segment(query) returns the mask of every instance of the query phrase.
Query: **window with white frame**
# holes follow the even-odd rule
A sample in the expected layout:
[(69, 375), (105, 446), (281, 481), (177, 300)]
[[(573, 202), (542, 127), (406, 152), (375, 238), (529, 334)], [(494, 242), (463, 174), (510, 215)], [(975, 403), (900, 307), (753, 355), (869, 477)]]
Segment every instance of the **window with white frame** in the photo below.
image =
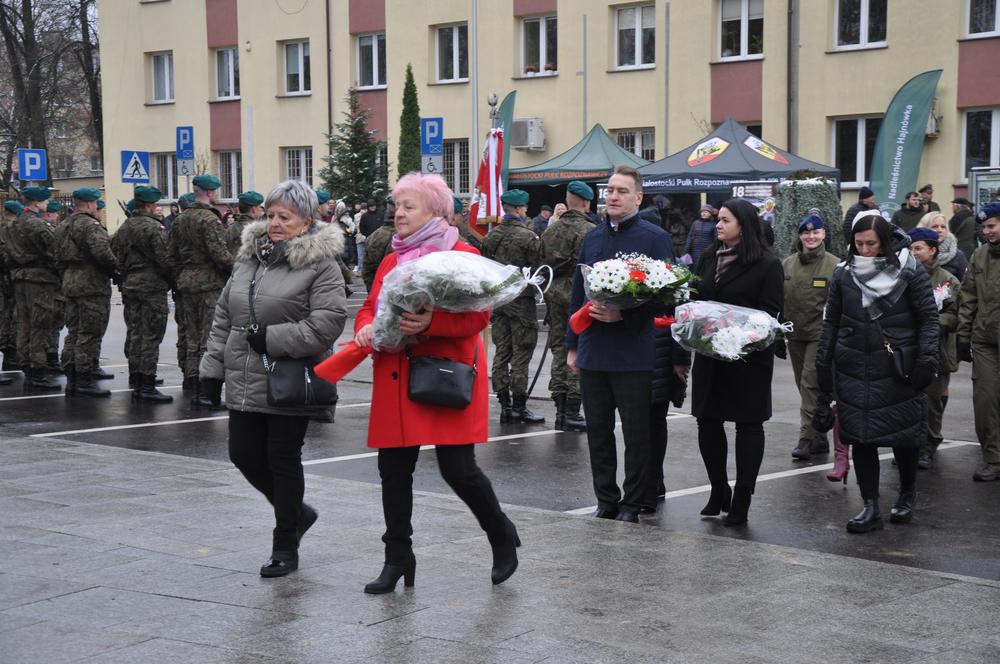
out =
[(303, 181), (311, 186), (313, 174), (313, 156), (311, 147), (285, 148), (285, 178)]
[(178, 196), (178, 183), (175, 153), (155, 153), (150, 155), (150, 182), (160, 190), (163, 200), (175, 200)]
[(521, 74), (526, 75), (551, 75), (557, 73), (558, 69), (557, 54), (557, 18), (554, 16), (522, 18), (522, 67)]
[(389, 167), (388, 146), (386, 142), (382, 142), (379, 147), (376, 157), (376, 171), (381, 177), (387, 175)]
[(64, 121), (58, 121), (54, 123), (54, 138), (67, 138), (68, 134), (67, 129), (67, 123)]
[(71, 177), (74, 165), (74, 159), (72, 155), (58, 154), (52, 156), (52, 176), (55, 178), (66, 178)]
[(151, 54), (152, 82), (151, 89), (153, 103), (161, 103), (172, 102), (174, 98), (174, 75), (173, 52)]
[(90, 169), (92, 174), (98, 174), (103, 172), (103, 168), (102, 161), (101, 157), (97, 156), (90, 156)]
[(220, 198), (224, 200), (235, 200), (242, 190), (242, 151), (222, 151), (217, 153), (218, 175), (221, 182)]
[(724, 59), (729, 58), (740, 58), (761, 55), (763, 50), (764, 0), (720, 0), (720, 57)]
[(616, 38), (617, 68), (628, 68), (650, 66), (655, 63), (655, 5), (621, 8), (616, 11)]
[(1000, 0), (966, 0), (969, 14), (968, 27), (968, 35), (1000, 34)]
[(468, 171), (469, 159), (469, 139), (461, 139), (443, 140), (443, 176), (446, 183), (455, 194), (465, 194), (469, 192), (469, 175)]
[(836, 5), (837, 45), (840, 48), (881, 46), (886, 42), (887, 8), (887, 0), (838, 0)]
[(468, 79), (468, 28), (466, 23), (436, 28), (437, 56), (437, 82), (463, 81)]
[(216, 55), (217, 99), (223, 99), (240, 98), (239, 61), (238, 47), (217, 49)]
[(644, 159), (651, 161), (655, 160), (655, 129), (651, 127), (647, 128), (620, 129), (615, 132), (616, 140), (619, 146), (628, 151)]
[(386, 33), (373, 34), (363, 35), (358, 36), (358, 88), (386, 87)]
[(842, 186), (868, 186), (867, 174), (869, 170), (877, 136), (883, 118), (848, 118), (834, 121), (833, 151), (835, 166), (840, 170)]
[(284, 90), (286, 94), (305, 94), (311, 91), (310, 45), (308, 40), (287, 42), (283, 43), (284, 61)]
[(963, 179), (967, 177), (970, 170), (975, 167), (1000, 167), (1000, 108), (969, 110), (964, 113), (964, 161), (962, 175)]

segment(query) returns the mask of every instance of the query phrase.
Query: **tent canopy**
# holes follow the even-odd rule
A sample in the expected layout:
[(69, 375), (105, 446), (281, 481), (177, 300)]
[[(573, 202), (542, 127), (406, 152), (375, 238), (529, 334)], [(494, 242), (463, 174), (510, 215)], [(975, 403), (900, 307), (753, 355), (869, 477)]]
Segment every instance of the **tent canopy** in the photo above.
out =
[(603, 182), (613, 173), (615, 166), (623, 164), (632, 166), (637, 168), (650, 163), (619, 146), (607, 133), (599, 122), (591, 130), (579, 143), (556, 157), (537, 165), (509, 170), (508, 186), (529, 185), (557, 184), (575, 180), (590, 182)]
[(771, 145), (751, 134), (732, 118), (728, 118), (713, 132), (698, 142), (668, 157), (639, 168), (643, 178), (644, 191), (648, 193), (694, 193), (729, 190), (734, 181), (780, 181), (799, 171), (807, 171), (839, 181), (839, 169), (805, 159)]

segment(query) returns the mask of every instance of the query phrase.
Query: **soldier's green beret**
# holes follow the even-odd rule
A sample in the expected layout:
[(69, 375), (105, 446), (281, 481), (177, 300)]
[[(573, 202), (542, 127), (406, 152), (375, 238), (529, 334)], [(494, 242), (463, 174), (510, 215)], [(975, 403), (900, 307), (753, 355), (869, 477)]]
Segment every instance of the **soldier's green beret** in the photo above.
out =
[(178, 204), (181, 210), (187, 209), (189, 207), (195, 202), (195, 195), (192, 193), (188, 193), (179, 197)]
[(22, 195), (26, 200), (38, 202), (39, 201), (44, 201), (49, 199), (51, 195), (47, 187), (31, 186), (30, 187), (26, 187), (21, 190)]
[(385, 202), (386, 205), (394, 205), (394, 201), (391, 195), (390, 195), (386, 197)]
[(23, 213), (24, 207), (19, 201), (9, 200), (4, 203), (4, 208), (6, 212), (14, 214), (18, 214)]
[(87, 202), (91, 202), (99, 200), (102, 195), (98, 189), (90, 187), (83, 187), (73, 191), (72, 196), (74, 199)]
[(264, 197), (258, 192), (250, 190), (239, 194), (238, 199), (239, 203), (246, 206), (260, 206), (264, 201)]
[(134, 192), (134, 200), (144, 203), (157, 203), (162, 197), (162, 193), (157, 187), (145, 185), (140, 185), (135, 187)]
[(505, 204), (517, 207), (527, 206), (529, 201), (529, 196), (527, 192), (519, 189), (510, 189), (501, 195), (501, 202)]
[(107, 206), (106, 205), (105, 201), (102, 199), (97, 201), (97, 207), (99, 210), (103, 209)]
[(574, 180), (569, 183), (567, 187), (567, 191), (572, 194), (589, 201), (594, 198), (594, 193), (591, 187), (582, 181)]
[(221, 187), (221, 181), (216, 177), (209, 174), (204, 174), (195, 177), (192, 181), (193, 185), (205, 191), (212, 191)]
[(463, 202), (457, 197), (453, 197), (454, 212), (459, 215), (463, 209)]
[(128, 201), (125, 207), (128, 212), (132, 212), (134, 211), (136, 206), (136, 202), (135, 199), (133, 199)]
[(324, 190), (318, 189), (315, 192), (317, 196), (318, 202), (321, 206), (330, 200), (330, 193)]
[(46, 212), (51, 213), (55, 213), (61, 211), (63, 207), (62, 203), (57, 200), (49, 200), (47, 207)]

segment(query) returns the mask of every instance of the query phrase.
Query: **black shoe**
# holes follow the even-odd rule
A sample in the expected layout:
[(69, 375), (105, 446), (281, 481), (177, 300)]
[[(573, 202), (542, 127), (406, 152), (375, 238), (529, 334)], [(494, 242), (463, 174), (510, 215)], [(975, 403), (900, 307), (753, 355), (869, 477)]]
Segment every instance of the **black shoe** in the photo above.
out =
[(820, 438), (813, 439), (810, 450), (812, 454), (828, 454), (830, 451), (829, 441), (824, 437)]
[(639, 510), (625, 509), (620, 509), (614, 520), (635, 523), (639, 523)]
[(881, 517), (877, 500), (873, 499), (865, 499), (863, 510), (849, 521), (846, 523), (846, 530), (851, 533), (861, 534), (876, 530), (882, 530), (884, 526), (883, 521)]
[(155, 388), (155, 375), (139, 374), (137, 376), (138, 390), (137, 399), (154, 403), (170, 403), (174, 400), (172, 396), (164, 394)]
[(808, 439), (800, 439), (791, 454), (793, 458), (804, 461), (810, 459), (811, 455), (812, 441)]
[(918, 459), (918, 468), (923, 470), (927, 470), (931, 468), (933, 464), (933, 456), (929, 450), (921, 450)]
[(515, 396), (512, 401), (511, 414), (512, 421), (530, 424), (539, 424), (545, 421), (544, 417), (536, 414), (527, 408), (526, 404), (527, 396)]
[(716, 516), (723, 512), (729, 512), (732, 498), (732, 490), (728, 483), (717, 488), (713, 487), (710, 496), (709, 500), (705, 507), (701, 510), (700, 514), (704, 516)]
[(62, 385), (42, 368), (34, 369), (29, 368), (25, 373), (26, 377), (23, 386), (26, 389), (30, 389), (48, 391), (57, 391), (62, 389)]
[(393, 565), (386, 563), (383, 568), (378, 578), (365, 585), (364, 592), (368, 594), (385, 594), (394, 591), (400, 577), (404, 577), (404, 587), (413, 587), (415, 582), (415, 558), (411, 558), (405, 565)]
[(77, 372), (75, 376), (75, 381), (72, 390), (67, 385), (67, 395), (74, 396), (80, 396), (98, 398), (105, 398), (111, 396), (111, 392), (98, 386), (92, 374), (88, 373), (81, 373)]
[(116, 376), (112, 373), (108, 372), (100, 367), (98, 362), (95, 361), (91, 370), (91, 374), (95, 380), (105, 380), (112, 379)]
[(901, 491), (895, 503), (892, 505), (889, 519), (891, 523), (908, 523), (912, 521), (913, 516), (913, 512), (915, 508), (917, 495), (916, 490), (903, 492)]
[(260, 569), (260, 576), (270, 578), (284, 576), (298, 569), (298, 558), (297, 554), (279, 554), (275, 552), (268, 561)]
[(182, 391), (190, 391), (196, 389), (198, 381), (198, 379), (185, 376), (182, 381)]
[(723, 519), (723, 525), (728, 526), (738, 526), (746, 524), (748, 520), (748, 513), (751, 501), (752, 492), (748, 489), (737, 485), (733, 492), (729, 513)]
[(567, 397), (565, 410), (564, 431), (586, 432), (587, 428), (586, 420), (580, 413), (581, 402), (579, 397)]
[(516, 570), (518, 566), (518, 560), (516, 550), (521, 543), (515, 527), (507, 518), (503, 540), (495, 544), (491, 543), (493, 555), (493, 563), (491, 571), (491, 578), (493, 585), (499, 585), (509, 578)]
[(304, 535), (318, 519), (318, 512), (313, 508), (307, 504), (303, 503), (300, 511), (300, 515), (297, 526), (297, 536), (300, 542)]
[(618, 514), (618, 509), (610, 509), (598, 507), (592, 515), (594, 518), (608, 519), (612, 520), (616, 518)]

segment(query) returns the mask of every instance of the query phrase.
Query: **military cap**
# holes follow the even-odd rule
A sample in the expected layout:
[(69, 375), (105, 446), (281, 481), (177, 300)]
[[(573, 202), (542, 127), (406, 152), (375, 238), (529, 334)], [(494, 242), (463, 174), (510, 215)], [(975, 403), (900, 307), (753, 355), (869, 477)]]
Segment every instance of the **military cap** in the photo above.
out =
[(971, 201), (967, 198), (963, 197), (957, 197), (951, 201), (953, 204), (957, 204), (965, 206), (971, 207), (972, 205)]
[(527, 206), (529, 201), (529, 196), (527, 192), (519, 189), (511, 189), (501, 194), (501, 202), (505, 204), (517, 207)]
[(179, 197), (178, 202), (179, 207), (183, 210), (191, 206), (195, 201), (195, 195), (192, 193), (188, 193)]
[(806, 231), (825, 229), (825, 224), (823, 220), (820, 216), (812, 214), (804, 218), (800, 223), (798, 227), (798, 232), (802, 233)]
[(102, 199), (97, 201), (97, 207), (99, 210), (103, 209), (107, 206), (106, 205), (105, 201)]
[[(329, 201), (331, 197), (330, 193), (326, 191), (318, 188), (315, 192), (317, 196), (318, 202), (321, 206)], [(254, 205), (258, 205), (261, 203), (251, 204)], [(263, 202), (263, 199), (260, 200)]]
[(20, 202), (13, 200), (7, 200), (4, 204), (4, 208), (6, 212), (14, 214), (19, 214), (24, 211), (24, 206)]
[(91, 187), (82, 187), (84, 188), (79, 188), (73, 191), (72, 196), (74, 199), (88, 202), (93, 202), (99, 200), (102, 195), (98, 189)]
[(456, 214), (460, 214), (463, 209), (463, 202), (457, 197), (453, 197), (453, 201), (454, 211)]
[(27, 200), (36, 202), (48, 200), (51, 195), (47, 187), (31, 186), (30, 187), (26, 187), (21, 190), (22, 196)]
[(141, 203), (155, 203), (162, 199), (161, 191), (157, 187), (145, 185), (141, 185), (134, 188), (134, 200)]
[(983, 206), (979, 215), (980, 219), (985, 220), (992, 218), (1000, 218), (1000, 201), (995, 201)]
[(58, 212), (62, 210), (63, 206), (61, 202), (57, 200), (51, 199), (48, 203), (46, 210), (46, 212), (50, 213), (54, 213)]
[(569, 183), (567, 187), (567, 191), (579, 197), (589, 201), (594, 198), (594, 194), (592, 188), (584, 182), (578, 180), (574, 180)]
[(915, 227), (907, 232), (911, 240), (911, 242), (922, 241), (930, 243), (934, 246), (937, 246), (940, 241), (940, 238), (937, 232), (927, 227)]
[[(238, 199), (239, 203), (246, 206), (260, 206), (264, 201), (264, 197), (258, 192), (250, 190), (239, 194)], [(325, 202), (320, 196), (321, 203)], [(319, 193), (317, 190), (317, 194), (319, 198)], [(327, 199), (330, 197), (327, 193)]]
[(136, 203), (135, 199), (133, 199), (128, 201), (125, 207), (128, 212), (132, 212), (134, 211), (136, 207)]
[(203, 174), (193, 178), (192, 182), (194, 186), (206, 191), (210, 191), (215, 190), (221, 187), (221, 181), (215, 176), (208, 174)]

